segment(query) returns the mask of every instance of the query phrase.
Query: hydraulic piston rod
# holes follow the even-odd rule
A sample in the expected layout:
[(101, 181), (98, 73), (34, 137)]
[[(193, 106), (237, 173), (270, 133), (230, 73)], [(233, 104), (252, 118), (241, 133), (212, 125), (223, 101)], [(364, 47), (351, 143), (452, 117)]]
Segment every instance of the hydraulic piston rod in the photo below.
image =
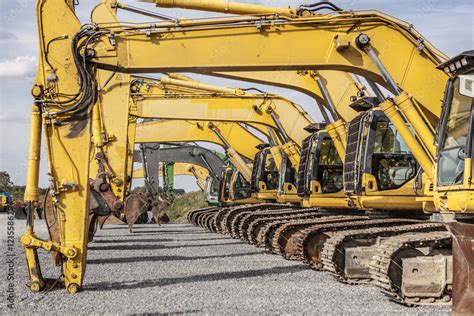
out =
[[(285, 154), (285, 155), (291, 162), (296, 169), (299, 165), (300, 151), (297, 145), (292, 141), (290, 139), (279, 119), (277, 115), (272, 111), (270, 114), (278, 129), (283, 140), (283, 145), (282, 143), (281, 149)], [(274, 156), (277, 156), (276, 152), (272, 152)]]
[(386, 99), (382, 92), (379, 88), (373, 81), (369, 80), (367, 80), (368, 84), (373, 91), (380, 102), (382, 102)]
[(160, 78), (160, 82), (165, 85), (167, 84), (190, 88), (195, 89), (208, 91), (212, 92), (229, 94), (238, 95), (243, 95), (246, 93), (239, 89), (234, 89), (222, 87), (215, 86), (202, 83), (188, 80), (174, 79), (167, 76)]
[(356, 39), (356, 43), (358, 47), (364, 50), (377, 68), (384, 79), (391, 89), (394, 94), (396, 95), (400, 94), (401, 91), (397, 84), (388, 71), (382, 63), (378, 57), (375, 51), (370, 44), (370, 38), (365, 34), (360, 34)]
[(321, 92), (328, 107), (328, 109), (330, 113), (333, 118), (333, 122), (334, 121), (338, 119), (338, 116), (335, 110), (335, 107), (333, 102), (329, 94), (329, 93), (324, 85), (321, 81), (321, 79), (317, 76), (316, 75), (315, 79), (318, 86)]
[(278, 142), (277, 142), (274, 130), (272, 128), (268, 128), (268, 139), (270, 146), (277, 146), (278, 144)]
[(191, 172), (196, 179), (196, 183), (202, 191), (205, 191), (205, 185), (198, 175), (194, 166), (189, 166), (188, 168), (189, 172)]
[(207, 11), (226, 13), (231, 14), (254, 15), (262, 15), (275, 14), (287, 16), (295, 16), (297, 15), (295, 10), (290, 8), (274, 7), (265, 6), (261, 5), (247, 4), (222, 0), (195, 0), (191, 1), (187, 0), (141, 0), (139, 1), (154, 3), (157, 7), (174, 8), (180, 8)]
[[(217, 176), (213, 171), (213, 170), (211, 166), (204, 155), (202, 153), (198, 153), (198, 154), (204, 163), (207, 168), (208, 168), (210, 176), (216, 181), (218, 181)], [(195, 170), (194, 166), (193, 168), (192, 166), (193, 170)]]
[(277, 127), (279, 132), (280, 132), (284, 142), (286, 143), (290, 142), (290, 139), (283, 126), (276, 114), (272, 111), (270, 114)]

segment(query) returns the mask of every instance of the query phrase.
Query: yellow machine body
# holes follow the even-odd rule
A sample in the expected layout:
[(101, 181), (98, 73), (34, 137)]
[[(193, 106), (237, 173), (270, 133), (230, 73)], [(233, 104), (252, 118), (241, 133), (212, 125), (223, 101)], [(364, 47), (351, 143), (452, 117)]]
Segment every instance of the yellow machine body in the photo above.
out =
[[(78, 70), (77, 57), (71, 49), (71, 43), (82, 28), (75, 14), (73, 0), (37, 1), (37, 15), (40, 51), (38, 72), (32, 92), (36, 101), (32, 108), (31, 114), (27, 185), (25, 199), (29, 204), (38, 200), (39, 162), (42, 130), (45, 134), (53, 204), (58, 214), (61, 236), (61, 244), (39, 239), (35, 236), (33, 219), (29, 219), (26, 231), (21, 240), (26, 252), (32, 291), (38, 291), (45, 287), (36, 252), (38, 248), (59, 251), (65, 258), (63, 269), (67, 291), (74, 293), (82, 287), (86, 256), (90, 163), (94, 159), (91, 138), (94, 142), (95, 153), (105, 151), (109, 156), (114, 155), (114, 137), (127, 137), (125, 153), (131, 159), (133, 145), (140, 137), (144, 142), (151, 141), (149, 131), (156, 122), (144, 123), (135, 129), (136, 118), (123, 115), (116, 131), (108, 133), (106, 121), (113, 105), (105, 101), (106, 91), (118, 83), (124, 73), (188, 72), (221, 73), (259, 71), (320, 71), (331, 70), (355, 73), (390, 89), (379, 70), (358, 43), (363, 32), (370, 40), (370, 45), (376, 49), (378, 58), (404, 93), (380, 106), (400, 132), (427, 176), (428, 180), (435, 181), (433, 148), (428, 141), (431, 130), (416, 123), (419, 118), (435, 127), (441, 112), (440, 102), (448, 76), (434, 66), (447, 58), (425, 40), (420, 43), (421, 35), (408, 24), (378, 12), (370, 11), (339, 12), (334, 14), (294, 16), (292, 11), (247, 6), (237, 7), (211, 1), (193, 8), (241, 14), (260, 15), (249, 17), (241, 16), (215, 19), (183, 20), (178, 23), (165, 21), (154, 23), (152, 30), (149, 23), (118, 23), (114, 1), (105, 0), (95, 8), (91, 18), (101, 20), (97, 25), (100, 31), (87, 45), (88, 60), (100, 70), (111, 71), (109, 77), (99, 74), (96, 80), (102, 84), (96, 88), (99, 96), (97, 100), (81, 91), (79, 79), (84, 80), (84, 74)], [(198, 139), (205, 134), (219, 144), (218, 136), (200, 121), (166, 121), (159, 122), (174, 128), (189, 125), (187, 131)], [(472, 194), (464, 200), (450, 189), (444, 194), (456, 202), (446, 202), (455, 209), (472, 211)], [(190, 2), (162, 1), (160, 5), (188, 7)], [(127, 99), (115, 104), (122, 115), (128, 110)], [(235, 133), (233, 128), (223, 132), (227, 122), (218, 122), (220, 133)], [(406, 131), (406, 122), (413, 123), (414, 141)], [(120, 176), (111, 174), (110, 179), (119, 185)], [(369, 193), (361, 205), (368, 206), (371, 198)], [(179, 141), (176, 135), (164, 135), (171, 141)], [(129, 168), (124, 164), (119, 171), (129, 172)], [(443, 198), (439, 197), (436, 202), (439, 207)], [(367, 174), (364, 181), (372, 181)], [(86, 44), (81, 38), (78, 44)], [(105, 126), (106, 134), (100, 129)], [(262, 22), (261, 15), (267, 18)]]

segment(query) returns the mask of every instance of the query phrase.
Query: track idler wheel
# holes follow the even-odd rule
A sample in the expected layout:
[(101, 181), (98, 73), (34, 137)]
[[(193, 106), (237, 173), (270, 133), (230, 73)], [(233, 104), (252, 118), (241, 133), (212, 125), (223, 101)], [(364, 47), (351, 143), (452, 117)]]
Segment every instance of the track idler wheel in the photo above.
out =
[(402, 285), (403, 269), (403, 259), (421, 257), (425, 256), (421, 251), (412, 248), (408, 248), (398, 252), (393, 258), (388, 273), (390, 279), (397, 288), (401, 289)]

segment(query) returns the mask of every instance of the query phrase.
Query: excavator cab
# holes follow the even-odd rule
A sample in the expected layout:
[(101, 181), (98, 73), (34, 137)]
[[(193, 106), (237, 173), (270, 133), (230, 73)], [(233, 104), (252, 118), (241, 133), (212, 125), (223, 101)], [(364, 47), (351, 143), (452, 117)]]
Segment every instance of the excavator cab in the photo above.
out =
[(259, 201), (252, 197), (251, 183), (248, 182), (238, 170), (234, 170), (232, 167), (228, 167), (223, 171), (223, 175), (222, 180), (219, 187), (219, 201), (220, 205), (231, 205), (251, 203), (256, 203)]
[(231, 183), (233, 171), (231, 167), (227, 167), (223, 172), (223, 175), (222, 180), (219, 187), (219, 200), (221, 204), (226, 204), (230, 202), (230, 193)]
[(279, 186), (279, 176), (280, 172), (276, 161), (274, 157), (271, 153), (269, 149), (264, 149), (263, 151), (262, 160), (261, 160), (263, 164), (261, 170), (259, 181), (259, 185), (260, 189), (270, 191), (277, 190)]
[(335, 193), (341, 191), (343, 187), (343, 164), (330, 137), (325, 132), (316, 149), (319, 153), (316, 155), (319, 160), (313, 166), (311, 170), (312, 174), (321, 185), (320, 191), (325, 194), (330, 193)]
[(282, 203), (290, 202), (291, 203), (299, 203), (301, 199), (297, 194), (297, 172), (290, 160), (285, 153), (281, 153), (281, 157), (282, 157), (279, 170), (277, 202)]
[(239, 171), (234, 171), (233, 176), (232, 174), (231, 197), (233, 201), (241, 201), (245, 200), (246, 201), (251, 198), (251, 195), (250, 182), (247, 181)]
[(380, 191), (398, 189), (415, 176), (417, 168), (416, 163), (413, 156), (398, 132), (391, 122), (384, 116), (377, 115), (378, 113), (374, 112), (374, 118), (371, 124), (370, 128), (372, 132), (366, 140), (366, 148), (367, 152), (373, 151), (372, 162), (368, 161), (365, 169), (375, 176), (377, 188)]
[(296, 179), (297, 173), (290, 160), (285, 153), (281, 152), (279, 147), (276, 145), (272, 147), (267, 144), (262, 144), (256, 147), (260, 150), (255, 156), (253, 163), (250, 191), (256, 199), (267, 201), (276, 201), (280, 203), (284, 203), (288, 202), (299, 203), (300, 199), (297, 194)]
[(474, 50), (462, 53), (437, 67), (452, 75), (446, 86), (441, 117), (437, 130), (438, 140), (436, 172), (437, 179), (434, 185), (435, 202), (437, 209), (450, 212), (455, 212), (456, 221), (451, 222), (446, 225), (453, 235), (452, 251), (453, 255), (453, 315), (466, 315), (474, 311), (474, 182), (473, 178), (474, 172), (474, 143)]
[(302, 151), (298, 173), (298, 195), (302, 197), (306, 198), (313, 194), (324, 194), (335, 193), (341, 191), (343, 187), (343, 164), (337, 152), (333, 142), (327, 132), (322, 131), (314, 133), (303, 141)]
[[(393, 210), (421, 210), (421, 204), (415, 200), (416, 195), (413, 189), (415, 180), (419, 167), (413, 155), (397, 130), (381, 110), (375, 109), (361, 114), (351, 121), (348, 128), (348, 136), (344, 167), (344, 192), (350, 196), (357, 196), (361, 207), (367, 209), (382, 209), (393, 208)], [(390, 205), (390, 198), (396, 198), (397, 203)]]
[[(473, 180), (474, 166), (472, 162), (474, 155), (473, 137), (474, 133), (474, 51), (468, 51), (439, 66), (453, 76), (448, 82), (446, 87), (441, 118), (438, 128), (437, 181), (438, 205), (441, 210), (456, 211), (464, 213), (471, 213), (471, 215), (462, 214), (456, 216), (474, 218), (474, 184)], [(459, 196), (461, 191), (464, 197)]]
[(276, 200), (277, 192), (278, 192), (280, 171), (277, 162), (271, 152), (269, 144), (262, 144), (256, 147), (260, 150), (255, 156), (253, 163), (251, 182), (250, 186), (252, 195), (258, 199), (267, 200)]
[(207, 203), (211, 206), (219, 206), (219, 193), (218, 184), (216, 184), (212, 177), (208, 177), (208, 178), (205, 185), (205, 198)]
[(343, 190), (343, 163), (333, 140), (325, 129), (325, 125), (317, 128), (311, 127), (311, 134), (303, 141), (300, 161), (298, 169), (297, 186), (298, 195), (302, 199), (300, 203), (302, 207), (321, 207), (327, 209), (336, 209), (339, 211), (353, 210), (355, 206), (350, 204)]

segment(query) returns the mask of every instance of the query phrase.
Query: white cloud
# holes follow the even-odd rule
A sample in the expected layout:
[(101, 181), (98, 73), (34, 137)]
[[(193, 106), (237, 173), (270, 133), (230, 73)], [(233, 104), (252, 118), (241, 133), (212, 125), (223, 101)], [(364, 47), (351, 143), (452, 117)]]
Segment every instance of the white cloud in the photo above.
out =
[(30, 76), (34, 74), (36, 70), (37, 62), (37, 58), (33, 56), (19, 56), (13, 59), (5, 60), (0, 62), (0, 78), (16, 78)]

